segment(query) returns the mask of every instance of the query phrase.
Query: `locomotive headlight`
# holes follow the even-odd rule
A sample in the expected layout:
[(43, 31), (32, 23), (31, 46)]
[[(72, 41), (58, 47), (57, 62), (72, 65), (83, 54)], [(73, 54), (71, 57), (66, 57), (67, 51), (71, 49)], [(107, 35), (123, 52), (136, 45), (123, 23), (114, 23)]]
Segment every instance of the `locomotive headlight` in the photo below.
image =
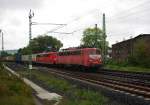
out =
[(101, 55), (89, 55), (89, 58), (92, 59), (97, 60), (95, 59), (100, 59), (101, 57)]
[(90, 59), (89, 61), (91, 62), (94, 61)]

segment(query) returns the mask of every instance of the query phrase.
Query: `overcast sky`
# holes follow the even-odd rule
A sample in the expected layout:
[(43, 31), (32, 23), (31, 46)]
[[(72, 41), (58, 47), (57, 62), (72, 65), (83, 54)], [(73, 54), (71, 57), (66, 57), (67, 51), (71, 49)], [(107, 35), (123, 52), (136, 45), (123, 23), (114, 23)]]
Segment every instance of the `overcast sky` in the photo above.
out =
[[(82, 31), (88, 27), (93, 27), (97, 23), (99, 28), (102, 28), (102, 13), (106, 13), (106, 23), (107, 39), (109, 42), (110, 46), (118, 41), (120, 41), (134, 37), (142, 33), (150, 33), (150, 10), (149, 12), (150, 6), (150, 0), (0, 0), (0, 29), (3, 29), (4, 35), (5, 49), (16, 49), (21, 48), (27, 45), (29, 40), (28, 41), (29, 36), (28, 31), (29, 31), (28, 20), (29, 11), (31, 8), (34, 13), (33, 21), (41, 23), (63, 23), (68, 25), (56, 31), (59, 32), (75, 32), (72, 34), (57, 34), (51, 33), (47, 34), (57, 38), (63, 42), (64, 48), (69, 47), (78, 46), (82, 37)], [(59, 26), (41, 25), (37, 25), (32, 27), (32, 32), (33, 38), (45, 33)], [(0, 47), (1, 45), (1, 39), (0, 41)]]

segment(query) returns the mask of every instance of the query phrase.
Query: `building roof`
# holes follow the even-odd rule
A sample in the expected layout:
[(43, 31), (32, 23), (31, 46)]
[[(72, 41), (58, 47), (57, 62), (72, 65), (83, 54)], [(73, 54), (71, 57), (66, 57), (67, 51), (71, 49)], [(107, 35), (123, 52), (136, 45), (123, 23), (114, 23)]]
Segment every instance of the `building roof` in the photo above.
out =
[(113, 46), (117, 44), (119, 44), (127, 42), (131, 40), (134, 40), (139, 38), (148, 37), (150, 38), (150, 34), (141, 34), (133, 38), (126, 40), (122, 41), (112, 45)]

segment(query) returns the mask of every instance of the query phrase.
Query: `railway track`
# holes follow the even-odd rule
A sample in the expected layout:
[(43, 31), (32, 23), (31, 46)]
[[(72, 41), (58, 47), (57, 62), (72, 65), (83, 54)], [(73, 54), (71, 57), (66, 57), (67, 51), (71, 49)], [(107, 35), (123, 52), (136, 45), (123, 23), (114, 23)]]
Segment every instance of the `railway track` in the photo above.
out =
[[(89, 82), (97, 85), (104, 86), (108, 88), (114, 89), (115, 90), (124, 92), (133, 95), (131, 96), (135, 96), (143, 98), (145, 100), (150, 100), (150, 87), (146, 86), (143, 86), (143, 83), (138, 82), (135, 84), (132, 82), (125, 79), (125, 80), (122, 79), (118, 80), (120, 79), (115, 79), (111, 77), (104, 75), (101, 74), (101, 75), (93, 73), (85, 73), (77, 72), (63, 71), (51, 69), (50, 70), (46, 69), (44, 69), (48, 72), (56, 75), (62, 76), (68, 78), (66, 77), (70, 77), (74, 79), (77, 79)], [(132, 80), (135, 81), (135, 80), (136, 79)], [(130, 79), (131, 81), (131, 78)]]
[(114, 71), (108, 70), (102, 70), (97, 73), (107, 76), (109, 76), (109, 78), (123, 82), (126, 82), (132, 84), (139, 85), (147, 87), (150, 87), (150, 73), (141, 73), (127, 72), (116, 71), (112, 70)]
[(111, 70), (103, 69), (102, 71), (102, 69), (97, 72), (100, 73), (107, 75), (117, 76), (127, 78), (137, 79), (141, 79), (145, 81), (150, 81), (150, 73), (141, 72), (137, 72), (123, 71)]
[(44, 72), (54, 74), (60, 76), (64, 78), (67, 78), (76, 79), (88, 82), (92, 84), (97, 84), (95, 85), (101, 86), (112, 89), (115, 91), (125, 92), (123, 93), (127, 94), (131, 94), (130, 95), (138, 97), (143, 99), (146, 100), (150, 101), (150, 82), (149, 80), (150, 76), (149, 74), (145, 75), (144, 79), (142, 78), (140, 78), (143, 74), (142, 75), (138, 74), (130, 73), (107, 71), (106, 72), (104, 71), (103, 70), (97, 73), (88, 73), (76, 71), (68, 71), (64, 69), (53, 69), (45, 67), (37, 67), (37, 70), (44, 71)]

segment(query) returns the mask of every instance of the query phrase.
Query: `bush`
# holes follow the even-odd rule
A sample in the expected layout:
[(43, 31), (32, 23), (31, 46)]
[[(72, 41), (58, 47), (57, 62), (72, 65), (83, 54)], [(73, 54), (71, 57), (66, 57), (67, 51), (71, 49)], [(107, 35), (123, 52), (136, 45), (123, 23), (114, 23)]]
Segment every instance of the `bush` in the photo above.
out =
[(114, 60), (110, 59), (106, 61), (107, 66), (108, 65), (112, 65), (123, 66), (128, 66), (130, 64), (126, 61), (122, 62), (124, 61), (120, 62), (118, 62)]
[(136, 41), (138, 42), (134, 45), (133, 56), (130, 56), (129, 59), (129, 64), (136, 65), (138, 65), (142, 67), (150, 67), (150, 46), (147, 44), (146, 43), (144, 40), (138, 40), (140, 41)]
[(4, 63), (0, 62), (0, 70), (3, 70), (4, 69), (3, 64)]

